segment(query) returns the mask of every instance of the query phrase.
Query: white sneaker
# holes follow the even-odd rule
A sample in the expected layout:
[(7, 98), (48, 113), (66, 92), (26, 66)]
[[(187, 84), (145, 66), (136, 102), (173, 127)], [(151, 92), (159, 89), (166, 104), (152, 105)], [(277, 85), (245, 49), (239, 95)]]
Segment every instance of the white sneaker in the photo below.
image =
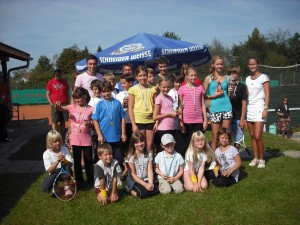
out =
[(265, 168), (265, 160), (260, 159), (258, 164), (257, 168)]
[(211, 166), (207, 169), (209, 170), (213, 170), (216, 166), (216, 162), (213, 161), (210, 165)]
[(258, 165), (259, 161), (257, 158), (253, 158), (251, 162), (250, 161), (249, 166), (253, 167), (254, 166)]

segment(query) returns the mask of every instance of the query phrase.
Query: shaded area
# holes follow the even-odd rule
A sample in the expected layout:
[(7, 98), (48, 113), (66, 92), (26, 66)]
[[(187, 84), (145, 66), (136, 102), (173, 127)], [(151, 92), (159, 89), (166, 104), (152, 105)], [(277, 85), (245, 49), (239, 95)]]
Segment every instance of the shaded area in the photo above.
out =
[(43, 153), (46, 149), (46, 134), (43, 134), (36, 136), (29, 139), (28, 143), (24, 144), (20, 149), (20, 150), (13, 154), (9, 156), (9, 160), (13, 160), (11, 161), (18, 160), (42, 160), (43, 158)]
[[(16, 205), (34, 182), (36, 182), (40, 176), (45, 173), (9, 173), (5, 174), (0, 174), (0, 221), (7, 216), (10, 212)], [(38, 134), (40, 135), (30, 138), (28, 142), (21, 147), (19, 151), (10, 155), (9, 159), (13, 161), (18, 160), (42, 160), (42, 155), (46, 148), (45, 145), (45, 140), (46, 134)]]
[(14, 207), (25, 193), (26, 193), (27, 189), (40, 177), (41, 173), (27, 174), (22, 174), (0, 174), (0, 203), (1, 201), (0, 208), (0, 221), (6, 216), (7, 216)]

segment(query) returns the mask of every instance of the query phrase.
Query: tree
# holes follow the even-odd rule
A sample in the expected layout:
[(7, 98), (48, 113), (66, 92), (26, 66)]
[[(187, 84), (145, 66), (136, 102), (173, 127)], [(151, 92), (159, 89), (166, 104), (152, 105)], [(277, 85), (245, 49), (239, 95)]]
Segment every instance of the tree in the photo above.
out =
[(167, 31), (163, 33), (162, 36), (168, 38), (174, 39), (177, 40), (181, 40), (181, 37), (180, 37), (176, 34), (173, 32), (172, 32)]
[(31, 74), (27, 82), (26, 83), (27, 88), (45, 88), (47, 83), (53, 76), (54, 65), (53, 64), (49, 58), (44, 55), (41, 55), (38, 60), (38, 62), (36, 66), (32, 69)]
[(287, 56), (289, 60), (290, 65), (297, 64), (299, 64), (300, 62), (300, 35), (299, 33), (295, 33), (293, 37), (289, 38), (287, 42), (288, 42), (288, 48), (287, 52), (288, 52)]
[(101, 46), (99, 45), (97, 49), (97, 52), (101, 52), (102, 50)]
[(65, 47), (62, 52), (62, 54), (61, 52), (57, 58), (56, 65), (57, 69), (58, 67), (63, 73), (64, 74), (72, 74), (75, 70), (75, 63), (87, 57), (88, 57), (89, 53), (87, 48), (86, 46), (84, 50), (82, 50), (76, 45), (74, 45), (66, 49)]
[(38, 60), (37, 64), (34, 69), (37, 72), (47, 72), (51, 71), (51, 73), (54, 69), (54, 66), (50, 59), (46, 56), (45, 55), (41, 55)]

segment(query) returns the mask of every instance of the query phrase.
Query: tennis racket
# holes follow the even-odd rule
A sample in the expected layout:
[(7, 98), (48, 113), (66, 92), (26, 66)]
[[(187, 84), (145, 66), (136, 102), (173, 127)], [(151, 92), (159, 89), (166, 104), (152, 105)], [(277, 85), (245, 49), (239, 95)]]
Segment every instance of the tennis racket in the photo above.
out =
[(55, 196), (59, 199), (63, 201), (69, 201), (75, 197), (77, 189), (76, 181), (74, 179), (63, 167), (63, 163), (61, 162), (60, 161), (61, 167), (61, 169), (59, 173), (55, 179), (53, 185), (53, 189)]
[(245, 135), (244, 137), (244, 134), (243, 134), (240, 140), (235, 140), (235, 143), (241, 145), (245, 150), (249, 156), (251, 156), (251, 152), (249, 150), (246, 146), (244, 139)]

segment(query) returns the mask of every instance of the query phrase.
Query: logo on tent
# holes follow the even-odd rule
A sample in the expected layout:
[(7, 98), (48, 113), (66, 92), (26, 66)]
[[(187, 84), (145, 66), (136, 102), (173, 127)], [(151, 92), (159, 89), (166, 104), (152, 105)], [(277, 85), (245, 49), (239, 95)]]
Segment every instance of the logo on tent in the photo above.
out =
[(137, 52), (143, 50), (145, 48), (143, 44), (141, 43), (135, 43), (137, 44), (132, 44), (124, 45), (117, 50), (111, 53), (111, 55), (119, 55), (124, 54), (130, 52)]

